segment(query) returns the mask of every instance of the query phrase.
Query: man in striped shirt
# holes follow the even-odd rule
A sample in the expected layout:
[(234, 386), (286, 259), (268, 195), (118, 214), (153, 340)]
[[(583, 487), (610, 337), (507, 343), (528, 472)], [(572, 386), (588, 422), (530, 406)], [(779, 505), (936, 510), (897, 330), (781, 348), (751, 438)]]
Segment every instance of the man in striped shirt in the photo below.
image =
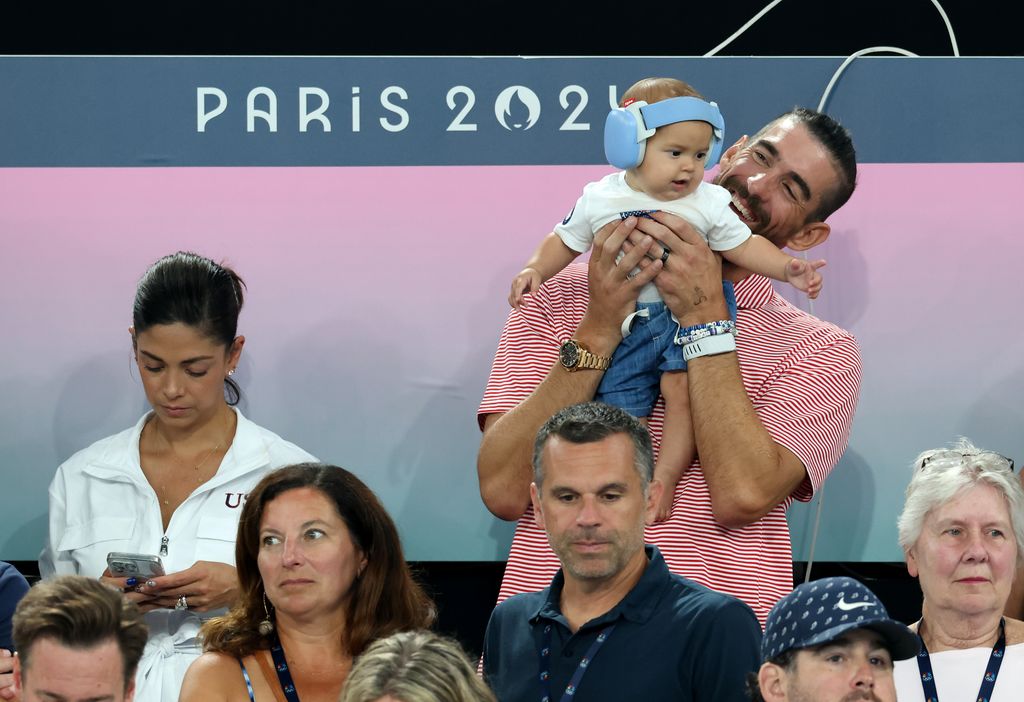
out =
[[(682, 327), (699, 327), (728, 319), (720, 280), (734, 283), (738, 309), (734, 350), (692, 358), (689, 364), (690, 401), (699, 458), (678, 483), (670, 519), (648, 526), (644, 541), (658, 546), (672, 571), (744, 600), (763, 622), (774, 603), (792, 589), (792, 554), (785, 510), (794, 499), (808, 501), (845, 450), (860, 385), (860, 356), (851, 334), (798, 310), (776, 294), (768, 280), (719, 261), (696, 232), (682, 220), (659, 212), (654, 220), (630, 218), (598, 232), (589, 263), (571, 265), (541, 288), (521, 310), (510, 311), (478, 415), (484, 433), (478, 458), (478, 475), (483, 501), (495, 516), (518, 522), (499, 597), (543, 589), (559, 567), (529, 504), (531, 444), (539, 427), (560, 408), (593, 398), (605, 365), (621, 339), (620, 323), (633, 310), (639, 289), (652, 279)], [(743, 137), (723, 153), (716, 181), (732, 193), (732, 207), (752, 231), (800, 252), (823, 242), (831, 232), (824, 220), (850, 197), (857, 177), (854, 150), (847, 131), (826, 115), (799, 108), (776, 119), (751, 138)], [(653, 441), (660, 445), (663, 408), (661, 400), (649, 420)], [(644, 269), (637, 276), (627, 276), (638, 264)], [(617, 266), (615, 260), (620, 249), (627, 252)]]

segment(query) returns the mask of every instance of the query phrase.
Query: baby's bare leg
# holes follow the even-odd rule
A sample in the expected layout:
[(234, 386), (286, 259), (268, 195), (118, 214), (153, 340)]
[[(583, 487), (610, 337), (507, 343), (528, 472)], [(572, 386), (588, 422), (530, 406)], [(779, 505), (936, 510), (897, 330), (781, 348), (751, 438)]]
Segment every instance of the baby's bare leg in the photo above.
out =
[(695, 441), (689, 402), (687, 373), (682, 371), (667, 371), (662, 374), (660, 385), (665, 401), (664, 427), (659, 455), (655, 466), (654, 477), (665, 486), (656, 511), (655, 522), (667, 520), (671, 511), (676, 486), (685, 471), (693, 460), (696, 452)]

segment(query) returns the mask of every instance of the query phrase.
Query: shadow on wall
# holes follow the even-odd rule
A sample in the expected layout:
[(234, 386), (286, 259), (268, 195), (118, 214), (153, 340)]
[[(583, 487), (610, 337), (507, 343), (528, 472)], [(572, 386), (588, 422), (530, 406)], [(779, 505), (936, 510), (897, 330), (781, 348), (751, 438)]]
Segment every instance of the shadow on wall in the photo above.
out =
[[(365, 480), (373, 479), (374, 464), (366, 460), (374, 455), (374, 449), (388, 432), (386, 407), (396, 398), (385, 397), (396, 369), (389, 345), (380, 328), (368, 325), (366, 319), (353, 314), (321, 318), (315, 327), (293, 335), (283, 344), (274, 367), (262, 367), (256, 362), (254, 372), (261, 377), (260, 389), (254, 388), (251, 399), (256, 417), (274, 414), (279, 419), (267, 428), (316, 455), (322, 462), (337, 464), (356, 473)], [(271, 400), (282, 404), (272, 409), (263, 405)], [(400, 343), (396, 336), (391, 343)]]
[(99, 439), (132, 426), (149, 408), (130, 351), (126, 349), (123, 354), (106, 354), (88, 359), (73, 368), (56, 395), (53, 419), (53, 435), (58, 458), (62, 461)]
[[(426, 400), (402, 437), (398, 440), (388, 462), (390, 479), (409, 482), (409, 497), (397, 518), (406, 524), (431, 524), (431, 533), (410, 533), (410, 540), (422, 553), (436, 552), (438, 547), (430, 544), (445, 534), (462, 534), (464, 539), (481, 545), (468, 560), (506, 561), (515, 524), (498, 520), (487, 511), (480, 496), (476, 468), (476, 460), (481, 435), (477, 424), (477, 408), (482, 397), (507, 309), (504, 298), (507, 279), (497, 273), (463, 319), (462, 329), (446, 333), (446, 338), (465, 339), (465, 343), (452, 343), (451, 352), (460, 354), (460, 360), (450, 366), (458, 372), (455, 378), (430, 380), (419, 370), (411, 385)], [(445, 559), (454, 560), (468, 558), (455, 550)], [(439, 495), (445, 500), (434, 502), (421, 496)]]
[[(825, 258), (827, 265), (821, 271), (824, 281), (821, 296), (812, 302), (802, 293), (783, 283), (776, 283), (776, 287), (785, 298), (800, 309), (812, 310), (815, 316), (847, 329), (856, 328), (867, 308), (869, 291), (867, 265), (861, 250), (859, 230), (852, 228), (833, 229), (828, 240), (819, 247), (806, 252), (807, 259)], [(789, 251), (793, 255), (803, 257), (802, 253)]]
[[(805, 561), (809, 558), (818, 503), (823, 500), (821, 517), (815, 559), (820, 559), (820, 553), (827, 549), (829, 561), (856, 561), (864, 559), (864, 551), (874, 520), (876, 485), (875, 475), (862, 456), (849, 448), (812, 502), (791, 507), (788, 515), (793, 538), (793, 557), (795, 561)], [(890, 520), (895, 521), (897, 515), (892, 515)]]
[(296, 405), (283, 414), (303, 419), (290, 427), (269, 427), (330, 463), (338, 464), (356, 473), (380, 496), (401, 530), (408, 557), (413, 560), (475, 560), (504, 559), (510, 539), (501, 528), (495, 528), (480, 499), (476, 480), (475, 459), (479, 436), (474, 415), (493, 354), (494, 343), (481, 344), (479, 329), (501, 324), (485, 317), (479, 306), (465, 314), (432, 315), (440, 335), (448, 341), (445, 349), (422, 348), (415, 332), (397, 328), (382, 334), (381, 319), (393, 325), (402, 321), (403, 312), (380, 309), (373, 320), (358, 309), (319, 321), (316, 327), (294, 338), (282, 349), (280, 365), (271, 371), (274, 395)]
[[(1019, 429), (1024, 426), (1024, 363), (1020, 360), (1020, 348), (1007, 347), (1001, 350), (1002, 354), (1011, 355), (1016, 361), (1016, 368), (998, 381), (993, 381), (984, 391), (977, 394), (974, 402), (962, 409), (962, 434), (970, 439), (976, 446), (995, 451), (1015, 459), (1017, 470), (1021, 471), (1024, 464), (1024, 436)], [(1017, 427), (1017, 431), (1007, 433), (1008, 427)], [(957, 436), (949, 436), (946, 443), (956, 440)], [(1006, 445), (1008, 437), (1012, 435), (1012, 444)]]
[(2, 450), (2, 469), (6, 484), (13, 488), (0, 495), (0, 510), (7, 528), (0, 550), (9, 559), (34, 559), (42, 547), (47, 531), (47, 489), (59, 464), (76, 452), (104, 437), (131, 426), (148, 407), (138, 382), (133, 376), (130, 353), (104, 354), (83, 358), (79, 364), (47, 377), (21, 377), (0, 387), (0, 396), (16, 399), (0, 409), (0, 425), (6, 438)]

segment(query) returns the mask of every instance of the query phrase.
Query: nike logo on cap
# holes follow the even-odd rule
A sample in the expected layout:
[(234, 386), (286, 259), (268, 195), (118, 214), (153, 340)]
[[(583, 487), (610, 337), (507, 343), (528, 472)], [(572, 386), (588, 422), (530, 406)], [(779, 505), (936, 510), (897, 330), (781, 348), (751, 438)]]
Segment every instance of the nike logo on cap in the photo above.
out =
[(849, 603), (845, 602), (845, 596), (837, 602), (835, 606), (837, 608), (844, 611), (849, 611), (865, 607), (872, 607), (874, 603), (868, 602), (861, 602)]

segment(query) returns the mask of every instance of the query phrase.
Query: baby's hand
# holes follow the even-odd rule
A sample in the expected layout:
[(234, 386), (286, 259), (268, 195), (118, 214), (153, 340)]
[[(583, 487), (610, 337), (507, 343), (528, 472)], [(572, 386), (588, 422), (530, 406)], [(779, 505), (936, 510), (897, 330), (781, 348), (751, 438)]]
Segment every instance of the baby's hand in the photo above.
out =
[(524, 294), (535, 292), (539, 288), (542, 283), (541, 274), (536, 270), (532, 268), (525, 268), (518, 274), (514, 278), (511, 285), (511, 291), (508, 300), (510, 305), (517, 309), (521, 308), (524, 304)]
[(673, 479), (664, 476), (656, 478), (662, 481), (664, 488), (661, 496), (656, 506), (653, 518), (649, 518), (647, 524), (649, 525), (666, 521), (671, 515), (675, 491), (678, 480)]
[(826, 265), (826, 261), (822, 259), (811, 261), (795, 258), (791, 258), (786, 268), (786, 275), (787, 281), (799, 290), (806, 293), (812, 299), (816, 298), (822, 289), (822, 277), (818, 270)]

